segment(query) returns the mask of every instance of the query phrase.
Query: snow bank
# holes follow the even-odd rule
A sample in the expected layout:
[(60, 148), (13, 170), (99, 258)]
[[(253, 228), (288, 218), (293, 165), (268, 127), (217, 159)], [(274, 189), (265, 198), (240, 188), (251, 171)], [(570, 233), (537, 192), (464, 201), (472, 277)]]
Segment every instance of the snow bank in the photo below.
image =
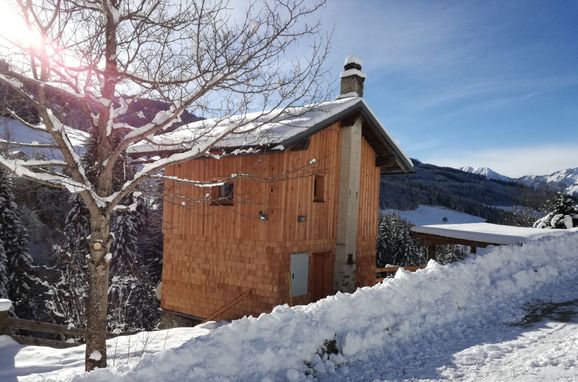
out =
[(0, 299), (0, 311), (8, 311), (10, 310), (12, 306), (12, 302), (10, 300), (6, 299)]
[[(270, 314), (240, 319), (217, 329), (206, 336), (193, 339), (181, 347), (145, 358), (134, 368), (128, 371), (102, 370), (79, 376), (76, 381), (154, 381), (233, 380), (250, 381), (299, 380), (310, 374), (332, 373), (340, 364), (364, 359), (375, 352), (452, 322), (476, 322), (491, 309), (499, 309), (530, 295), (545, 286), (574, 276), (578, 263), (578, 234), (557, 238), (549, 238), (529, 243), (523, 246), (498, 247), (458, 264), (443, 266), (431, 261), (426, 269), (412, 273), (399, 270), (395, 277), (371, 288), (363, 288), (352, 294), (337, 294), (313, 304), (295, 307), (279, 306)], [(333, 344), (337, 345), (338, 354), (330, 354)]]
[[(85, 345), (61, 349), (57, 349), (41, 346), (22, 346), (8, 336), (0, 336), (0, 381), (36, 382), (41, 381), (68, 381), (74, 376), (84, 372)], [(143, 356), (159, 353), (164, 350), (177, 347), (194, 337), (205, 335), (216, 326), (212, 323), (198, 326), (194, 328), (179, 328), (149, 332), (141, 332), (133, 335), (121, 336), (107, 340), (108, 364), (120, 370), (136, 365)], [(92, 359), (98, 358), (95, 354)]]

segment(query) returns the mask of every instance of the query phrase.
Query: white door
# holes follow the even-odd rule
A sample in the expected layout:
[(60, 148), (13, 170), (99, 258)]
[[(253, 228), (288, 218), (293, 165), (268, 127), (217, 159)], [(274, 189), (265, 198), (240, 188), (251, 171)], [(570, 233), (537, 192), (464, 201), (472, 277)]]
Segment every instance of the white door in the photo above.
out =
[(298, 253), (294, 254), (291, 254), (290, 261), (290, 268), (292, 288), (292, 296), (294, 297), (304, 295), (308, 293), (308, 277), (309, 257), (309, 253)]

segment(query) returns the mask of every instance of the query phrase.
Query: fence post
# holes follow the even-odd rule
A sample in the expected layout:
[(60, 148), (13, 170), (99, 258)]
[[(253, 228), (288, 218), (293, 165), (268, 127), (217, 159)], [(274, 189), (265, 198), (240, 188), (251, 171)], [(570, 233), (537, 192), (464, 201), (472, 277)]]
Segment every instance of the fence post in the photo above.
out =
[(0, 299), (0, 335), (5, 335), (8, 331), (8, 320), (9, 316), (8, 312), (12, 306), (12, 304), (10, 300), (4, 299)]

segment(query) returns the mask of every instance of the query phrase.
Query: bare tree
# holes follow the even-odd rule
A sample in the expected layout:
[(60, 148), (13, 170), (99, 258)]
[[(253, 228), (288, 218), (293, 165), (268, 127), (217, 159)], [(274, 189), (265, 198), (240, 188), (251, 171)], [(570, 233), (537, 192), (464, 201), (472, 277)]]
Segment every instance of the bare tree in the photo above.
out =
[[(61, 155), (57, 160), (26, 160), (0, 156), (0, 164), (20, 176), (79, 194), (90, 213), (89, 259), (88, 264), (89, 293), (87, 305), (86, 370), (107, 366), (105, 339), (108, 273), (112, 236), (110, 232), (111, 216), (144, 179), (168, 165), (206, 155), (211, 148), (228, 135), (259, 127), (253, 122), (273, 108), (285, 110), (290, 106), (315, 102), (322, 93), (322, 65), (327, 53), (327, 39), (320, 34), (319, 22), (313, 19), (325, 0), (257, 0), (241, 9), (232, 9), (227, 2), (219, 0), (178, 1), (114, 0), (13, 0), (28, 26), (40, 36), (34, 44), (13, 43), (20, 55), (11, 55), (11, 67), (0, 70), (0, 84), (35, 109), (41, 121), (38, 125), (20, 115), (16, 109), (7, 108), (9, 114), (30, 128), (49, 132)], [(191, 132), (184, 150), (170, 153), (141, 167), (122, 183), (115, 182), (114, 169), (125, 160), (128, 148), (179, 123), (179, 116), (187, 109), (203, 116), (217, 117), (230, 123), (221, 126), (217, 123)], [(95, 150), (91, 164), (81, 160), (71, 143), (68, 127), (65, 112), (58, 112), (54, 98), (70, 100), (88, 117), (80, 123), (89, 125)], [(164, 101), (169, 106), (142, 123), (130, 123), (131, 105), (144, 98)], [(297, 48), (300, 52), (298, 59), (290, 59)], [(231, 120), (230, 115), (248, 116)], [(257, 110), (259, 115), (246, 113)]]

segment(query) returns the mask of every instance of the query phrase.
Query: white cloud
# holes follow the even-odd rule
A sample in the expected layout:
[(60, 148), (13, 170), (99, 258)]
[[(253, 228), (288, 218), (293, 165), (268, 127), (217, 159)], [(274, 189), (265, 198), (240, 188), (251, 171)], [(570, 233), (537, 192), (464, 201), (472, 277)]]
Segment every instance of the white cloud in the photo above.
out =
[(481, 167), (488, 167), (504, 175), (515, 177), (526, 175), (542, 175), (569, 168), (578, 167), (578, 143), (572, 144), (532, 146), (520, 148), (508, 148), (490, 149), (478, 151), (471, 150), (467, 151), (453, 151), (447, 154), (435, 155), (423, 158), (424, 162), (442, 166), (447, 166), (457, 168), (464, 166)]

